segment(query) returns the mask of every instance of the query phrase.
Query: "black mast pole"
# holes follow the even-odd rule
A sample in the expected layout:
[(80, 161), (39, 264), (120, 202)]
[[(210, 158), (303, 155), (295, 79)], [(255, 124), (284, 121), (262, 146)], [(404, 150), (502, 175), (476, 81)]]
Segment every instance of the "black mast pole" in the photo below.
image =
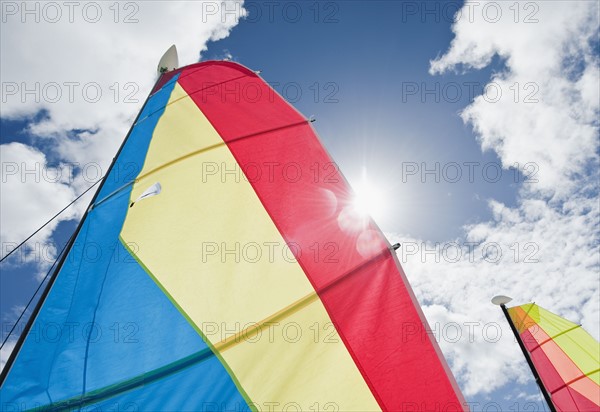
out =
[(552, 401), (550, 394), (545, 387), (538, 373), (524, 344), (521, 339), (517, 329), (511, 319), (507, 309), (504, 303), (501, 303), (500, 306), (522, 351), (523, 354), (534, 376), (536, 382), (541, 391), (548, 406), (551, 412), (557, 412), (555, 407)]
[(64, 251), (60, 257), (60, 259), (53, 272), (43, 292), (26, 324), (15, 345), (4, 367), (0, 373), (0, 388), (1, 388), (23, 344), (53, 285), (77, 237), (103, 186), (107, 179), (138, 120), (153, 93), (154, 90), (159, 83), (165, 72), (161, 70), (157, 79), (122, 143), (93, 197), (77, 227), (74, 233), (69, 240)]

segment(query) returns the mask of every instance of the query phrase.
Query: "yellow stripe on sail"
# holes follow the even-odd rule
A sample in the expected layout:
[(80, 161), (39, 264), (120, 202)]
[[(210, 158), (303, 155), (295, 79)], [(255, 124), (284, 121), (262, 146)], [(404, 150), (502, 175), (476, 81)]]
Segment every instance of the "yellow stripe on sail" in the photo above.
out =
[[(600, 374), (596, 373), (600, 364), (600, 344), (586, 331), (578, 325), (563, 318), (533, 303), (531, 303), (510, 309), (511, 316), (518, 328), (539, 326), (560, 348), (584, 374), (588, 376), (598, 385), (600, 385)], [(517, 325), (520, 320), (521, 325)], [(535, 325), (531, 324), (535, 321)]]
[[(251, 400), (264, 410), (269, 405), (298, 403), (304, 411), (330, 403), (339, 410), (375, 411), (379, 407), (342, 341), (338, 336), (320, 299), (302, 300), (315, 292), (298, 264), (248, 181), (235, 174), (241, 171), (227, 146), (192, 100), (186, 97), (182, 88), (177, 84), (171, 98), (177, 103), (168, 105), (155, 130), (141, 175), (153, 170), (152, 179), (143, 179), (134, 185), (131, 196), (134, 200), (151, 183), (160, 182), (161, 194), (135, 204), (128, 212), (121, 235), (138, 258), (216, 348), (227, 348), (221, 355)], [(294, 302), (304, 302), (299, 310), (286, 311), (284, 316), (268, 328), (256, 328), (242, 337), (244, 342), (224, 345), (231, 338), (285, 309)], [(296, 330), (301, 334), (297, 341)]]

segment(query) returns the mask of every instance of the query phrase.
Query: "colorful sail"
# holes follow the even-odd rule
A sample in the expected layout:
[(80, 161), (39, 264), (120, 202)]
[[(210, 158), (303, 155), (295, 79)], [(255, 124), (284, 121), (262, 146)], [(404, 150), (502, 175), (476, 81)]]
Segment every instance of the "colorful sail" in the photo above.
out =
[(571, 322), (542, 308), (535, 304), (531, 303), (525, 305), (514, 307), (508, 309), (511, 320), (519, 333), (522, 341), (529, 354), (531, 359), (554, 406), (559, 411), (600, 411), (600, 344), (588, 333), (581, 326)]
[(234, 62), (202, 62), (163, 74), (136, 121), (82, 225), (35, 320), (0, 389), (1, 403), (22, 410), (37, 407), (59, 410), (86, 407), (126, 410), (289, 410), (371, 411), (464, 410), (465, 404), (392, 249), (376, 225), (353, 209), (351, 190), (315, 134), (309, 121), (283, 100), (256, 73)]

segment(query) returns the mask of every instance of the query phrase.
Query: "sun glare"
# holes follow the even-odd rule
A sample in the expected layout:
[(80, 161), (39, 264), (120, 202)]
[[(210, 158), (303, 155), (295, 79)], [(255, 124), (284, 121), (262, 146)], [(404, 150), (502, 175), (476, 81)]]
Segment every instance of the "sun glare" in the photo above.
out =
[(367, 174), (364, 168), (362, 174), (360, 181), (353, 185), (355, 196), (353, 200), (353, 207), (357, 213), (363, 216), (371, 216), (376, 221), (381, 220), (385, 211), (385, 207), (386, 203), (383, 195), (383, 191), (367, 178)]

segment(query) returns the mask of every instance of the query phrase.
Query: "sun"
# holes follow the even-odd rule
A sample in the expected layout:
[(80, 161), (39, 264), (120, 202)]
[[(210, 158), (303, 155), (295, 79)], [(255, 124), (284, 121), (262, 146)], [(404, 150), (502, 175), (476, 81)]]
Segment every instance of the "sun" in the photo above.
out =
[(366, 169), (363, 168), (361, 178), (358, 182), (352, 185), (354, 192), (354, 197), (352, 202), (352, 206), (356, 213), (364, 217), (371, 216), (375, 221), (383, 219), (386, 207), (386, 201), (382, 189), (368, 179)]

